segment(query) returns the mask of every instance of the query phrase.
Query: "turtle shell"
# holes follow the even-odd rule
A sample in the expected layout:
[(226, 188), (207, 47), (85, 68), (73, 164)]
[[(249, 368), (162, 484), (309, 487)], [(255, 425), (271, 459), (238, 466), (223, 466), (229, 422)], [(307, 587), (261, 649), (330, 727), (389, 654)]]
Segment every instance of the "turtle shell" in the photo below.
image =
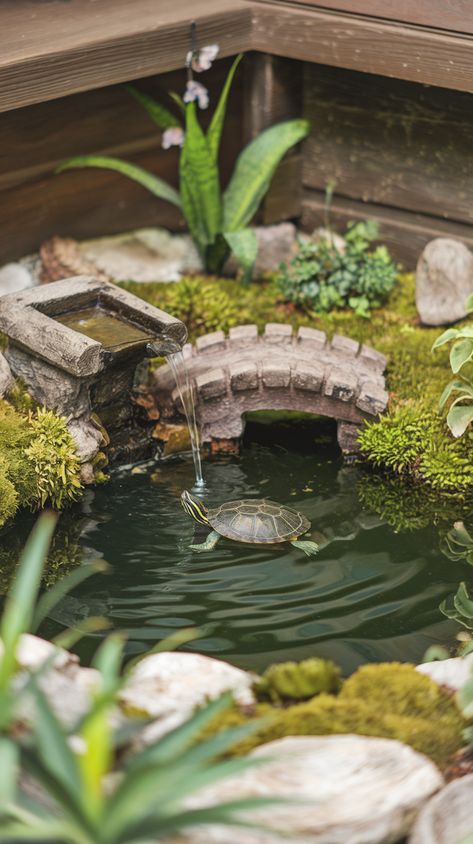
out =
[(218, 508), (209, 509), (207, 516), (211, 527), (224, 537), (238, 541), (259, 544), (279, 543), (295, 539), (306, 532), (310, 527), (310, 523), (301, 513), (266, 499), (243, 499), (224, 503)]

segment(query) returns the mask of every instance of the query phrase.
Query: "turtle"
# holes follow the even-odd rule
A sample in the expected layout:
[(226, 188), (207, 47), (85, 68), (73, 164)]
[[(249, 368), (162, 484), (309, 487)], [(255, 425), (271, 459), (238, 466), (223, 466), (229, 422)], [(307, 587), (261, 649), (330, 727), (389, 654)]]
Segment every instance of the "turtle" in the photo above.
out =
[(185, 511), (199, 523), (212, 529), (204, 543), (189, 545), (192, 550), (200, 552), (212, 550), (221, 537), (251, 544), (273, 544), (289, 542), (308, 556), (315, 555), (320, 549), (315, 542), (307, 540), (299, 540), (310, 528), (310, 524), (304, 515), (293, 509), (267, 499), (243, 499), (225, 502), (216, 508), (207, 508), (203, 501), (186, 490), (181, 494), (181, 503)]

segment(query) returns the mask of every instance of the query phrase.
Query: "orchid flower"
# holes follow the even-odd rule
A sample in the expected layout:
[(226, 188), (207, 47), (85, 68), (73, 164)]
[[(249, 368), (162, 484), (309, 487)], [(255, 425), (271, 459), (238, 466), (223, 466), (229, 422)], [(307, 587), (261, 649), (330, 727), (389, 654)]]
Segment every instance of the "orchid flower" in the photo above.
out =
[(216, 43), (202, 47), (200, 50), (194, 51), (188, 51), (186, 59), (186, 66), (196, 72), (199, 73), (210, 69), (219, 52), (219, 47)]
[(192, 79), (187, 81), (186, 90), (183, 99), (184, 103), (189, 103), (194, 101), (198, 101), (198, 106), (202, 109), (206, 109), (209, 104), (209, 97), (207, 88), (200, 83)]
[(184, 133), (183, 129), (179, 126), (172, 126), (167, 129), (163, 132), (162, 137), (161, 145), (163, 149), (168, 149), (173, 146), (177, 146), (182, 147), (184, 142)]

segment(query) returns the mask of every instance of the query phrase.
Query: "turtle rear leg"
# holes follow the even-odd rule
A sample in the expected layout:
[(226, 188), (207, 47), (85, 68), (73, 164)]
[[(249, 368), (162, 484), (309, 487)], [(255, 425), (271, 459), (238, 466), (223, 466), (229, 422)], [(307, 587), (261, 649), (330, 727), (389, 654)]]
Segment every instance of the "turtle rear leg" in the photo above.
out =
[(306, 540), (292, 540), (290, 544), (297, 548), (301, 550), (308, 556), (314, 556), (318, 553), (319, 549), (318, 544), (312, 541)]
[(188, 547), (194, 551), (200, 552), (211, 551), (216, 545), (220, 538), (220, 534), (215, 531), (211, 531), (208, 536), (204, 543), (198, 544), (192, 544)]

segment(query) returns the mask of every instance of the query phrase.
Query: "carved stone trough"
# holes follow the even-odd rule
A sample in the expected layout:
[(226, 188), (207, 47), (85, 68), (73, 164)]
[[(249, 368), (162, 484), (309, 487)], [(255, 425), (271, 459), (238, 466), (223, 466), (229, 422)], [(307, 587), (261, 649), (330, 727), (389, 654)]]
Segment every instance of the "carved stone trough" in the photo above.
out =
[(76, 440), (81, 461), (84, 465), (84, 480), (92, 480), (93, 470), (91, 463), (98, 451), (110, 443), (107, 456), (112, 463), (126, 462), (149, 455), (153, 442), (149, 435), (149, 423), (142, 411), (131, 399), (137, 366), (151, 354), (165, 353), (182, 347), (188, 334), (182, 322), (108, 282), (85, 276), (78, 276), (3, 297), (0, 301), (0, 330), (10, 338), (5, 354), (15, 377), (21, 378), (36, 401), (69, 418), (69, 427)]

